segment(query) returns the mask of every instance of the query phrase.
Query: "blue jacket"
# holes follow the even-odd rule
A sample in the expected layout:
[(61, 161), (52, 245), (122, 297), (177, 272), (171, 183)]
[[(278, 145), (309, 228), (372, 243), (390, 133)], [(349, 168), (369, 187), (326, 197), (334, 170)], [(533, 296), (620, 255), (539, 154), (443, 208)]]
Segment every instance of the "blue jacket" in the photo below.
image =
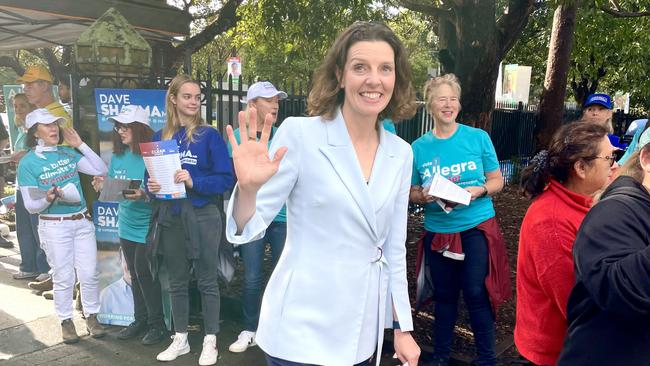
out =
[[(222, 194), (234, 186), (234, 175), (231, 161), (229, 157), (225, 142), (217, 130), (209, 126), (198, 126), (194, 132), (194, 142), (190, 142), (186, 137), (185, 127), (181, 128), (171, 137), (179, 142), (179, 150), (182, 169), (188, 170), (193, 182), (193, 187), (187, 191), (188, 197), (194, 207), (202, 207), (214, 201), (214, 196)], [(154, 134), (152, 141), (161, 141), (162, 130)]]

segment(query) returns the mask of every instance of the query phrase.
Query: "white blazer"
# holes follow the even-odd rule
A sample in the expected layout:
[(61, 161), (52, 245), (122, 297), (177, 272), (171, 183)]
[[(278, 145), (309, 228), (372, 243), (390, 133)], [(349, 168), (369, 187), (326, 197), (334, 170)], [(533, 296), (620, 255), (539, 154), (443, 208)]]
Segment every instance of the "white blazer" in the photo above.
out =
[(368, 359), (383, 344), (383, 328), (392, 328), (393, 305), (403, 331), (413, 330), (407, 285), (405, 244), (406, 238), (408, 201), (412, 166), (412, 150), (407, 143), (380, 127), (380, 139), (370, 179), (366, 184), (340, 110), (335, 119), (329, 122), (320, 117), (287, 118), (275, 134), (270, 151), (271, 157), (280, 146), (287, 146), (288, 150), (277, 173), (258, 191), (256, 211), (240, 235), (236, 235), (236, 225), (232, 217), (233, 204), (237, 196), (238, 187), (234, 189), (227, 211), (227, 239), (233, 243), (243, 244), (262, 237), (266, 228), (286, 201), (287, 207), (287, 237), (283, 252), (264, 293), (256, 341), (265, 352), (271, 356), (295, 362), (329, 366), (350, 366)]

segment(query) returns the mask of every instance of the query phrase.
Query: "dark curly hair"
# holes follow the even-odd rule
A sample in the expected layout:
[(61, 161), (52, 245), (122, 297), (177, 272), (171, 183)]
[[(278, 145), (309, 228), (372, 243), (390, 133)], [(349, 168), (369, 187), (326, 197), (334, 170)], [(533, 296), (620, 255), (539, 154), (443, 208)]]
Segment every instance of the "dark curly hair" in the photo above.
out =
[(554, 135), (547, 149), (540, 152), (522, 172), (521, 185), (525, 196), (533, 198), (541, 194), (551, 178), (563, 183), (567, 181), (576, 162), (581, 160), (590, 165), (592, 161), (599, 152), (599, 146), (603, 137), (607, 136), (608, 132), (605, 126), (579, 121), (562, 126)]

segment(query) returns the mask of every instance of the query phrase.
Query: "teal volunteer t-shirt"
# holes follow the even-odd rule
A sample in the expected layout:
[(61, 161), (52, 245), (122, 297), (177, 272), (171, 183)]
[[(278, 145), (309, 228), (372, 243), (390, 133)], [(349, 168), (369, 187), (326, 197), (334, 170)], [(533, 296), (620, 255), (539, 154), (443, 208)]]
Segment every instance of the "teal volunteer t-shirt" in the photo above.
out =
[[(488, 134), (483, 130), (459, 124), (455, 133), (447, 139), (439, 139), (430, 131), (413, 142), (412, 146), (414, 158), (413, 165), (412, 185), (428, 186), (435, 173), (438, 172), (443, 176), (461, 187), (478, 186), (485, 184), (486, 180), (485, 173), (493, 172), (500, 168), (495, 150)], [(487, 196), (472, 201), (468, 206), (458, 205), (449, 213), (445, 213), (436, 202), (425, 205), (424, 227), (427, 231), (439, 233), (455, 233), (470, 229), (495, 215), (491, 197)]]
[(54, 185), (59, 187), (63, 187), (70, 183), (74, 185), (81, 197), (79, 205), (61, 203), (57, 199), (47, 208), (39, 214), (50, 214), (63, 215), (76, 213), (85, 209), (86, 205), (81, 186), (78, 172), (77, 165), (82, 155), (73, 149), (67, 146), (58, 146), (57, 151), (45, 151), (41, 153), (44, 158), (37, 156), (34, 150), (30, 150), (20, 161), (18, 169), (18, 185), (22, 187), (37, 187), (45, 191), (49, 189)]
[[(150, 203), (140, 200), (125, 200), (119, 203), (118, 216), (118, 234), (120, 238), (140, 243), (146, 243), (146, 238), (151, 218), (152, 209)], [(108, 171), (109, 176), (113, 178), (121, 179), (140, 180), (144, 181), (145, 169), (145, 165), (142, 156), (134, 154), (128, 147), (122, 155), (113, 154)]]
[[(273, 221), (278, 222), (287, 222), (286, 215), (286, 205), (283, 206)], [(238, 143), (241, 143), (240, 129), (238, 128), (233, 131), (233, 133)], [(269, 149), (271, 144), (272, 139), (275, 134), (277, 130), (277, 127), (273, 126), (271, 132), (271, 136), (268, 143)], [(228, 152), (230, 157), (232, 157), (232, 147), (228, 141), (227, 146)], [(259, 136), (258, 139), (259, 141)]]

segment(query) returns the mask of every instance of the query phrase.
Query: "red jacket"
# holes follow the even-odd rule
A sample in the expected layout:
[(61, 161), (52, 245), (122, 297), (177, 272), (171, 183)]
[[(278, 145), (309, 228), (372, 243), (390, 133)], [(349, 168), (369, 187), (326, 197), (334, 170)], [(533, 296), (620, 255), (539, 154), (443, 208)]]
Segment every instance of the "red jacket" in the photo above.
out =
[[(512, 290), (510, 278), (510, 273), (504, 239), (503, 238), (496, 219), (493, 217), (479, 224), (476, 229), (482, 231), (485, 236), (487, 241), (489, 261), (488, 273), (486, 277), (485, 282), (489, 297), (494, 313), (496, 314), (498, 306), (512, 297)], [(432, 294), (431, 289), (432, 284), (429, 278), (428, 270), (424, 267), (424, 248), (423, 241), (426, 231), (416, 244), (418, 249), (416, 267), (417, 282), (416, 309), (423, 303), (428, 302), (429, 298)], [(436, 234), (432, 243), (432, 250), (438, 250), (446, 248), (448, 252), (453, 252), (455, 256), (462, 255), (462, 247), (460, 243), (460, 233), (453, 233), (451, 234)], [(460, 258), (450, 257), (456, 259), (462, 259)], [(443, 244), (447, 241), (447, 245)]]
[(568, 190), (555, 180), (551, 180), (545, 191), (532, 202), (521, 225), (518, 255), (516, 284), (517, 288), (515, 343), (520, 353), (528, 360), (539, 365), (556, 365), (567, 330), (567, 304), (570, 292), (575, 282), (572, 248), (580, 225), (591, 205), (593, 199)]

